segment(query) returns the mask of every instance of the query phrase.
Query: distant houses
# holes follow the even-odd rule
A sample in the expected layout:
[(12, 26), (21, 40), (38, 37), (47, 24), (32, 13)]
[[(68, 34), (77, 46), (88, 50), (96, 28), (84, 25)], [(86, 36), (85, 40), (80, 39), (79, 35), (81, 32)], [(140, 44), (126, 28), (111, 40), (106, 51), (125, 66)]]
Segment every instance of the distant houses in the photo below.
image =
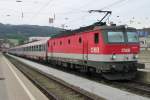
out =
[(147, 31), (143, 29), (144, 30), (138, 30), (138, 34), (140, 38), (139, 37), (140, 41), (140, 44), (141, 50), (146, 50), (150, 49), (150, 35), (149, 31)]

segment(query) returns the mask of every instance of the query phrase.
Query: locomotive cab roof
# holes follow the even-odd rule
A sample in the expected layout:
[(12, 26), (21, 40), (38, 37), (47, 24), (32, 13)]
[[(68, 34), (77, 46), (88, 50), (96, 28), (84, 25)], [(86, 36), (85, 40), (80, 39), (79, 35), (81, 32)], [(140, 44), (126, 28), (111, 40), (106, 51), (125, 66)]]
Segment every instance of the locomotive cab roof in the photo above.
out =
[(127, 27), (124, 25), (117, 26), (113, 24), (114, 25), (110, 25), (110, 26), (105, 23), (107, 22), (97, 22), (89, 26), (83, 27), (78, 28), (80, 29), (70, 30), (65, 30), (58, 34), (53, 35), (51, 38), (55, 38), (67, 36), (82, 33), (80, 32), (85, 32), (95, 30), (115, 30), (113, 31), (118, 30), (136, 30), (136, 29), (131, 27)]

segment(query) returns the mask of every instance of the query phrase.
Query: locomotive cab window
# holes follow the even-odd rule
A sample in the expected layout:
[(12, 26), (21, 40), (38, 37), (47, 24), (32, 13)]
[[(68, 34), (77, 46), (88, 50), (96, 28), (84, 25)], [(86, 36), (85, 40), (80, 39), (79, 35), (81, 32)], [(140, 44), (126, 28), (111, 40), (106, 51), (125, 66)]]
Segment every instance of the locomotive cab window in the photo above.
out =
[(121, 43), (125, 42), (124, 36), (123, 32), (108, 32), (108, 42), (113, 43)]
[(95, 33), (94, 36), (94, 43), (97, 44), (99, 43), (99, 33)]
[(127, 32), (128, 42), (135, 42), (133, 43), (137, 42), (138, 44), (139, 40), (138, 36), (136, 32)]

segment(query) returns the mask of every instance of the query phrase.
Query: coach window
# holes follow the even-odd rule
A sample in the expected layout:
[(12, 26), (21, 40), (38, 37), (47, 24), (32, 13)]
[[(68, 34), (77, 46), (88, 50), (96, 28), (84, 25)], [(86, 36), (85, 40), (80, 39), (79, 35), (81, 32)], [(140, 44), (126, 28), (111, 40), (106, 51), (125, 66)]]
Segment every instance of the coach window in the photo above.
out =
[(43, 43), (43, 51), (45, 51), (45, 45)]
[(41, 51), (43, 51), (43, 45), (41, 43)]
[(39, 45), (39, 51), (41, 51), (41, 45)]
[(41, 47), (42, 46), (38, 45), (38, 51), (41, 51)]
[(82, 41), (81, 37), (79, 37), (79, 38), (79, 42), (81, 45)]
[(34, 46), (34, 51), (36, 51), (36, 46)]
[(46, 45), (43, 44), (43, 51), (47, 50), (46, 49)]
[(40, 47), (40, 51), (43, 51), (43, 48), (41, 44)]
[(43, 51), (43, 46), (41, 44), (40, 47), (41, 48), (40, 51)]
[(35, 47), (35, 51), (37, 51), (38, 47), (37, 49), (37, 44)]
[(38, 51), (38, 45), (36, 45), (36, 51)]
[(99, 35), (100, 34), (96, 33), (94, 35), (94, 43), (97, 44), (99, 43)]
[(32, 46), (32, 51), (34, 51), (34, 46)]
[(31, 51), (31, 47), (29, 45), (29, 51)]
[(42, 52), (44, 48), (43, 47), (43, 43), (41, 46), (41, 50)]
[(41, 51), (41, 45), (39, 45), (39, 51)]
[(37, 51), (37, 46), (35, 44), (35, 51)]
[(39, 45), (39, 51), (42, 51), (42, 47), (43, 46)]

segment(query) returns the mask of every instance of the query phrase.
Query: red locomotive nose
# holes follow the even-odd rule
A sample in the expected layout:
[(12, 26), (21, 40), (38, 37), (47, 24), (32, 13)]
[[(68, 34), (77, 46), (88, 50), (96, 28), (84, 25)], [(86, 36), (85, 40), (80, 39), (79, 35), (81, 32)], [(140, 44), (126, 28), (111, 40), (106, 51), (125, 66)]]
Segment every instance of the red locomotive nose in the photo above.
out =
[(104, 50), (103, 53), (106, 54), (137, 54), (139, 52), (139, 48), (138, 44), (133, 44), (125, 45), (119, 44), (121, 45), (115, 44), (108, 44), (108, 45), (104, 47), (106, 48), (102, 50)]

